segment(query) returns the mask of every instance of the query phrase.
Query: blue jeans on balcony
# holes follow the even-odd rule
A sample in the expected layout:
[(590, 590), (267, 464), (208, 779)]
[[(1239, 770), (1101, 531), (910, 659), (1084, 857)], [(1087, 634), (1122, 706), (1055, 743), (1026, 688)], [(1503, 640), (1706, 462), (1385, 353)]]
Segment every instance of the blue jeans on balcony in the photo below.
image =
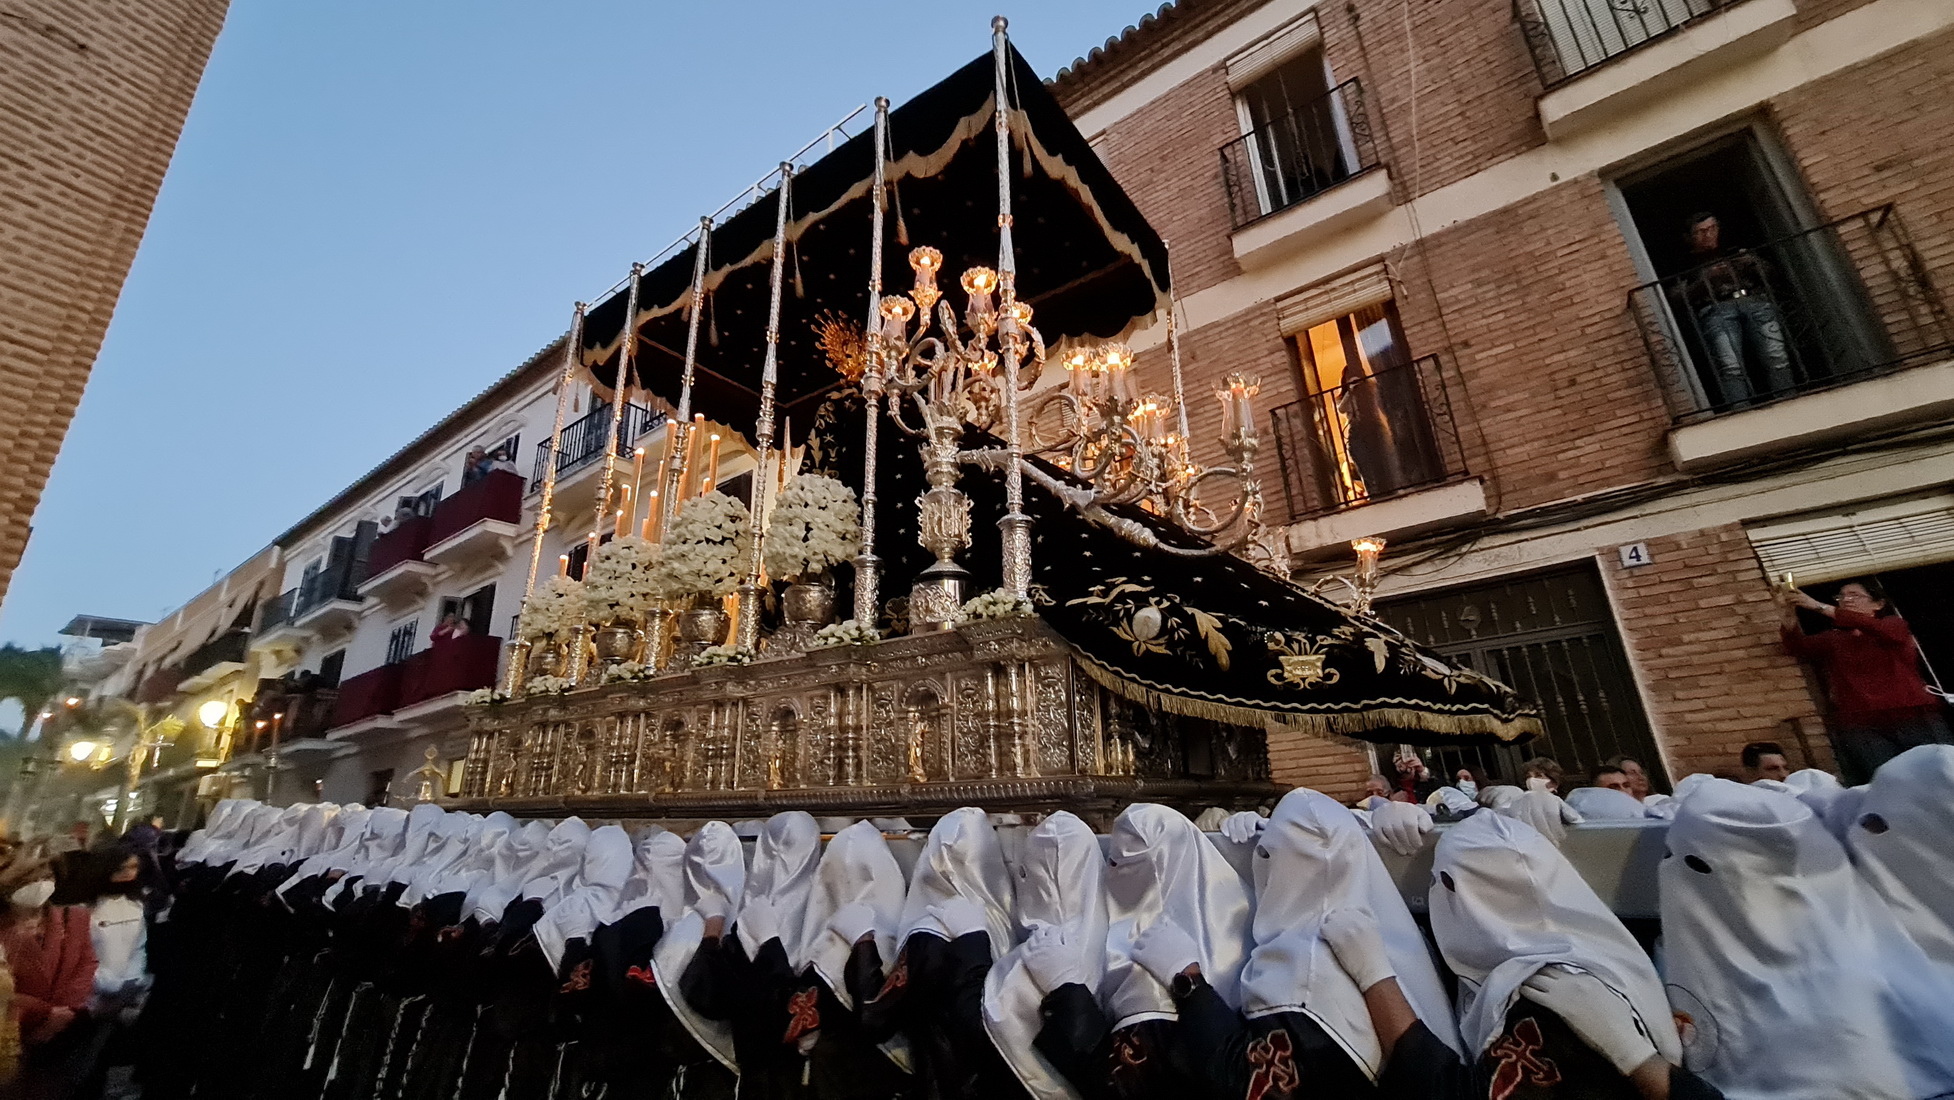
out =
[[(1726, 408), (1743, 405), (1756, 398), (1787, 394), (1795, 384), (1777, 305), (1766, 297), (1749, 295), (1714, 302), (1698, 310), (1699, 331), (1713, 366), (1717, 405)], [(1755, 386), (1746, 361), (1753, 356), (1763, 368), (1767, 382), (1762, 392)]]

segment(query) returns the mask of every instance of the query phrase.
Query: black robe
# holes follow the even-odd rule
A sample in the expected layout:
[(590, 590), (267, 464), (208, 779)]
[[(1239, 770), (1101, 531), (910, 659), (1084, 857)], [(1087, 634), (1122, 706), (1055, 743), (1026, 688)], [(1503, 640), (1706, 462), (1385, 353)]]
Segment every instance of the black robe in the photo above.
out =
[(588, 1031), (594, 1075), (603, 1081), (608, 1100), (731, 1100), (737, 1079), (692, 1036), (670, 1007), (658, 985), (651, 958), (663, 934), (663, 918), (657, 906), (644, 906), (597, 928), (592, 937), (595, 961), (594, 976), (602, 995), (602, 1010)]
[[(1585, 1043), (1555, 1014), (1522, 998), (1508, 1013), (1505, 1030), (1475, 1062), (1465, 1063), (1423, 1025), (1418, 1022), (1395, 1046), (1379, 1082), (1386, 1100), (1638, 1100), (1640, 1094), (1629, 1079)], [(1681, 1067), (1670, 1067), (1670, 1100), (1721, 1100), (1720, 1090)]]
[(909, 936), (876, 996), (863, 1004), (861, 1016), (867, 1036), (878, 1043), (900, 1033), (909, 1040), (916, 1078), (914, 1094), (923, 1100), (1006, 1100), (1029, 1095), (996, 1048), (982, 1022), (983, 985), (992, 960), (988, 934), (978, 930), (949, 941), (925, 932)]

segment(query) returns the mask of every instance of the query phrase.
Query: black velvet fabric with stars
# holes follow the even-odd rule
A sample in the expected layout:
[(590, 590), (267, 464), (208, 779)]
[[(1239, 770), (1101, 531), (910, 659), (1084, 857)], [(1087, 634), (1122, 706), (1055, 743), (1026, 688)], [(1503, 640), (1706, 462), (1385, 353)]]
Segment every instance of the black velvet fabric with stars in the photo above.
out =
[[(1190, 558), (1134, 543), (1070, 510), (1033, 480), (1025, 480), (1025, 510), (1033, 519), (1034, 598), (1039, 614), (1074, 646), (1081, 661), (1127, 697), (1176, 712), (1247, 725), (1266, 719), (1378, 741), (1423, 744), (1490, 743), (1523, 739), (1538, 731), (1538, 710), (1508, 687), (1438, 657), (1381, 623), (1354, 619), (1340, 608), (1229, 554)], [(877, 553), (884, 560), (883, 600), (902, 599), (932, 556), (917, 543), (916, 499), (926, 486), (917, 440), (901, 433), (885, 415), (879, 438)], [(851, 387), (830, 395), (806, 439), (810, 466), (860, 490), (863, 475), (861, 397)], [(971, 572), (971, 596), (1001, 584), (999, 520), (1005, 513), (1003, 475), (966, 466), (960, 486), (973, 500), (972, 546), (957, 559)], [(1190, 548), (1204, 546), (1199, 539), (1137, 508), (1119, 508), (1118, 514), (1149, 526), (1164, 543)], [(996, 438), (969, 428), (965, 448), (1002, 446)], [(884, 615), (883, 627), (904, 625)], [(1054, 476), (1071, 476), (1041, 463)], [(837, 606), (851, 606), (846, 591)]]
[[(1051, 344), (1066, 337), (1111, 338), (1165, 302), (1168, 285), (1166, 248), (1029, 65), (1010, 50), (1013, 145), (1011, 180), (1019, 298), (1034, 307), (1033, 323)], [(890, 113), (883, 271), (885, 293), (906, 293), (913, 285), (909, 249), (928, 245), (944, 254), (939, 286), (961, 302), (957, 279), (968, 267), (998, 264), (998, 194), (993, 102), (994, 62), (988, 51)], [(805, 424), (833, 386), (834, 377), (815, 341), (814, 324), (830, 312), (860, 328), (867, 315), (875, 144), (871, 127), (798, 171), (789, 189), (788, 238), (779, 344), (776, 423)], [(743, 428), (757, 419), (778, 200), (777, 188), (715, 227), (708, 250), (707, 292), (697, 351), (692, 409), (719, 423)], [(692, 244), (641, 276), (633, 384), (677, 405), (688, 329), (686, 308), (698, 247)], [(580, 355), (589, 379), (605, 391), (615, 383), (627, 290), (619, 289), (586, 315)]]

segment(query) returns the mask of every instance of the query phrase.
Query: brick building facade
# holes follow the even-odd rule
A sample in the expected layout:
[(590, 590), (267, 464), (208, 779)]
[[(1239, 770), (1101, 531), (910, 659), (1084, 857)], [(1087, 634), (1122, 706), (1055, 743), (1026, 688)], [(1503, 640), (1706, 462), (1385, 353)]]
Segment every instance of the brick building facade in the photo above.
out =
[(19, 0), (0, 13), (0, 168), (0, 474), (0, 598), (24, 550), (31, 518), (86, 382), (228, 5), (228, 0), (126, 0), (80, 5), (52, 0)]
[[(1954, 116), (1936, 98), (1954, 79), (1954, 8), (1921, 0), (1654, 0), (1630, 10), (1604, 3), (1186, 0), (1165, 7), (1053, 79), (1059, 98), (1172, 249), (1194, 449), (1211, 462), (1219, 456), (1219, 410), (1206, 393), (1233, 371), (1261, 378), (1262, 483), (1303, 575), (1340, 568), (1356, 535), (1388, 536), (1382, 618), (1516, 685), (1546, 706), (1550, 734), (1530, 749), (1441, 756), (1445, 766), (1478, 761), (1510, 774), (1522, 755), (1544, 750), (1579, 775), (1616, 751), (1654, 759), (1656, 772), (1730, 771), (1746, 741), (1778, 739), (1798, 762), (1829, 763), (1822, 684), (1780, 650), (1770, 577), (1787, 571), (1811, 586), (1869, 573), (1883, 579), (1929, 653), (1954, 663), (1954, 434), (1954, 324), (1942, 288), (1954, 280)], [(1370, 768), (1364, 746), (1274, 734), (1278, 777), (1351, 792)], [(1164, 324), (1136, 336), (1142, 373), (1165, 390)], [(1700, 212), (1717, 216), (1716, 251), (1690, 241)]]

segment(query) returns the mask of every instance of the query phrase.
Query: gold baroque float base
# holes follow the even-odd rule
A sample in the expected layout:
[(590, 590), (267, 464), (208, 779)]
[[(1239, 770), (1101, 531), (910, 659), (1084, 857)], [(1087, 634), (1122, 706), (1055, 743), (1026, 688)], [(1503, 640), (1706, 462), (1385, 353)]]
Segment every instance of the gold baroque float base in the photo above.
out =
[(1135, 800), (1244, 808), (1273, 797), (1263, 729), (1148, 711), (1104, 689), (1079, 666), (1066, 642), (1035, 617), (992, 621), (860, 647), (836, 647), (741, 665), (700, 668), (559, 695), (537, 696), (474, 710), (460, 809), (502, 809), (530, 816), (582, 815), (633, 818), (758, 817), (786, 809), (861, 815), (929, 814), (972, 803), (996, 811), (1072, 810), (1097, 817)]

